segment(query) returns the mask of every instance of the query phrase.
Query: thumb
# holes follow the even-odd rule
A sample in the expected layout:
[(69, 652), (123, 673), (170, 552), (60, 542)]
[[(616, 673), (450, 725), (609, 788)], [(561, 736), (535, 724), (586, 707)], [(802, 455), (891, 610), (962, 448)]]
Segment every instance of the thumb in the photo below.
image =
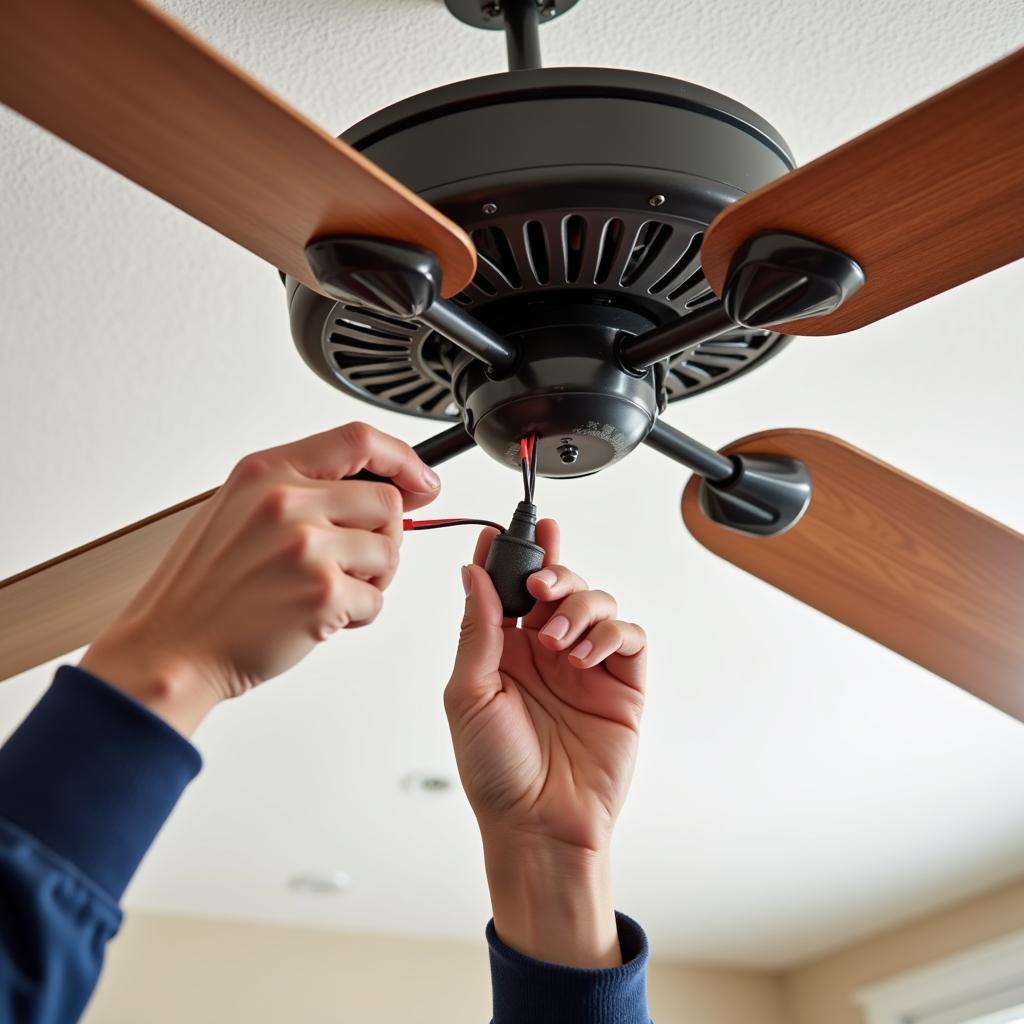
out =
[(449, 686), (451, 698), (473, 702), (501, 689), (501, 683), (498, 674), (504, 645), (503, 618), (500, 600), (491, 580), (485, 569), (478, 565), (469, 565), (462, 568), (463, 581), (466, 592), (466, 601), (455, 665)]

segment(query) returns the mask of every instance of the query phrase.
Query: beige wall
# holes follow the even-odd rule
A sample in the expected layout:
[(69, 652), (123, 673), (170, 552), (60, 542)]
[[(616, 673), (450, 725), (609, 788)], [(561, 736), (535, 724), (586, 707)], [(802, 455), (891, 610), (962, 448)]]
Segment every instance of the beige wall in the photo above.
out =
[(895, 974), (903, 972), (1017, 931), (1024, 930), (1024, 883), (1024, 879), (893, 930), (871, 937), (789, 973), (782, 980), (790, 1024), (862, 1024), (862, 1017), (852, 1001), (852, 995), (856, 990)]
[(779, 977), (759, 972), (656, 962), (651, 969), (649, 985), (649, 1008), (656, 1024), (788, 1024), (788, 1016), (784, 1007), (782, 986)]
[[(487, 1024), (491, 1014), (486, 945), (371, 937), (354, 937), (327, 931), (140, 914), (130, 914), (121, 935), (112, 944), (103, 978), (84, 1024), (292, 1024), (400, 1024)], [(650, 973), (650, 1008), (658, 1024), (786, 1024), (779, 980), (766, 974), (654, 963)]]
[[(138, 913), (129, 915), (123, 932), (112, 945), (103, 980), (85, 1020), (86, 1024), (281, 1024), (294, 1021), (304, 1024), (399, 1024), (487, 1024), (491, 1004), (485, 943), (457, 943), (346, 935), (333, 932)], [(851, 997), (857, 989), (1024, 928), (1024, 881), (1017, 882), (837, 951), (782, 975), (655, 962), (650, 971), (650, 1007), (657, 1024), (863, 1024)]]

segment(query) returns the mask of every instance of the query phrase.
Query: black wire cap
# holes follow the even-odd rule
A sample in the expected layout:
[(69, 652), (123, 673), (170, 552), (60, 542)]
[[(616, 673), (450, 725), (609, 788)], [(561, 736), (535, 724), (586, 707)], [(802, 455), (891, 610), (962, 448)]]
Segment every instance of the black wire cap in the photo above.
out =
[(534, 606), (535, 600), (526, 587), (527, 578), (543, 567), (545, 550), (535, 542), (537, 514), (536, 506), (529, 502), (523, 501), (518, 504), (507, 531), (496, 536), (492, 541), (484, 567), (489, 574), (501, 600), (504, 616), (512, 618), (519, 618), (527, 614)]

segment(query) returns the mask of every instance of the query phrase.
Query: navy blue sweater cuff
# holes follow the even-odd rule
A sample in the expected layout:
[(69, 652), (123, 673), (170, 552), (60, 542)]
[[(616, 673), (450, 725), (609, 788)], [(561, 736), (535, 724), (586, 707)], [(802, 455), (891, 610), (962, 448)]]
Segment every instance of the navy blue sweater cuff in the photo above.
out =
[(202, 762), (196, 749), (164, 721), (127, 696), (81, 669), (60, 667), (52, 685), (0, 751), (0, 816), (15, 824), (74, 865), (117, 901), (187, 784), (198, 774)]
[(492, 1024), (565, 1024), (571, 1020), (575, 1024), (649, 1024), (646, 994), (647, 939), (639, 925), (625, 915), (616, 914), (623, 965), (615, 968), (589, 969), (550, 964), (535, 960), (511, 949), (498, 938), (492, 920), (486, 930), (490, 954), (494, 1006)]

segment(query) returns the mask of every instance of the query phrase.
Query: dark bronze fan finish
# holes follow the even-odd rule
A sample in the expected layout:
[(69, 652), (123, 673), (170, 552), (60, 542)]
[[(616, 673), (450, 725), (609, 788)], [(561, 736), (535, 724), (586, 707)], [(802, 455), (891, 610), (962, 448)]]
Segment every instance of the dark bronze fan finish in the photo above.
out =
[[(724, 96), (674, 80), (636, 72), (562, 68), (488, 76), (414, 96), (367, 118), (342, 137), (466, 228), (478, 252), (478, 273), (452, 301), (502, 335), (515, 331), (523, 319), (565, 324), (561, 309), (591, 307), (578, 342), (583, 357), (600, 322), (628, 337), (664, 325), (716, 301), (701, 268), (700, 252), (704, 229), (723, 207), (793, 167), (792, 157), (778, 133), (756, 114)], [(333, 303), (291, 279), (287, 282), (293, 337), (306, 362), (329, 383), (372, 404), (429, 418), (454, 420), (464, 413), (452, 391), (455, 348), (423, 323), (379, 315), (349, 303)], [(730, 381), (782, 350), (789, 338), (776, 332), (739, 327), (666, 363), (658, 372), (659, 404), (677, 401)]]

